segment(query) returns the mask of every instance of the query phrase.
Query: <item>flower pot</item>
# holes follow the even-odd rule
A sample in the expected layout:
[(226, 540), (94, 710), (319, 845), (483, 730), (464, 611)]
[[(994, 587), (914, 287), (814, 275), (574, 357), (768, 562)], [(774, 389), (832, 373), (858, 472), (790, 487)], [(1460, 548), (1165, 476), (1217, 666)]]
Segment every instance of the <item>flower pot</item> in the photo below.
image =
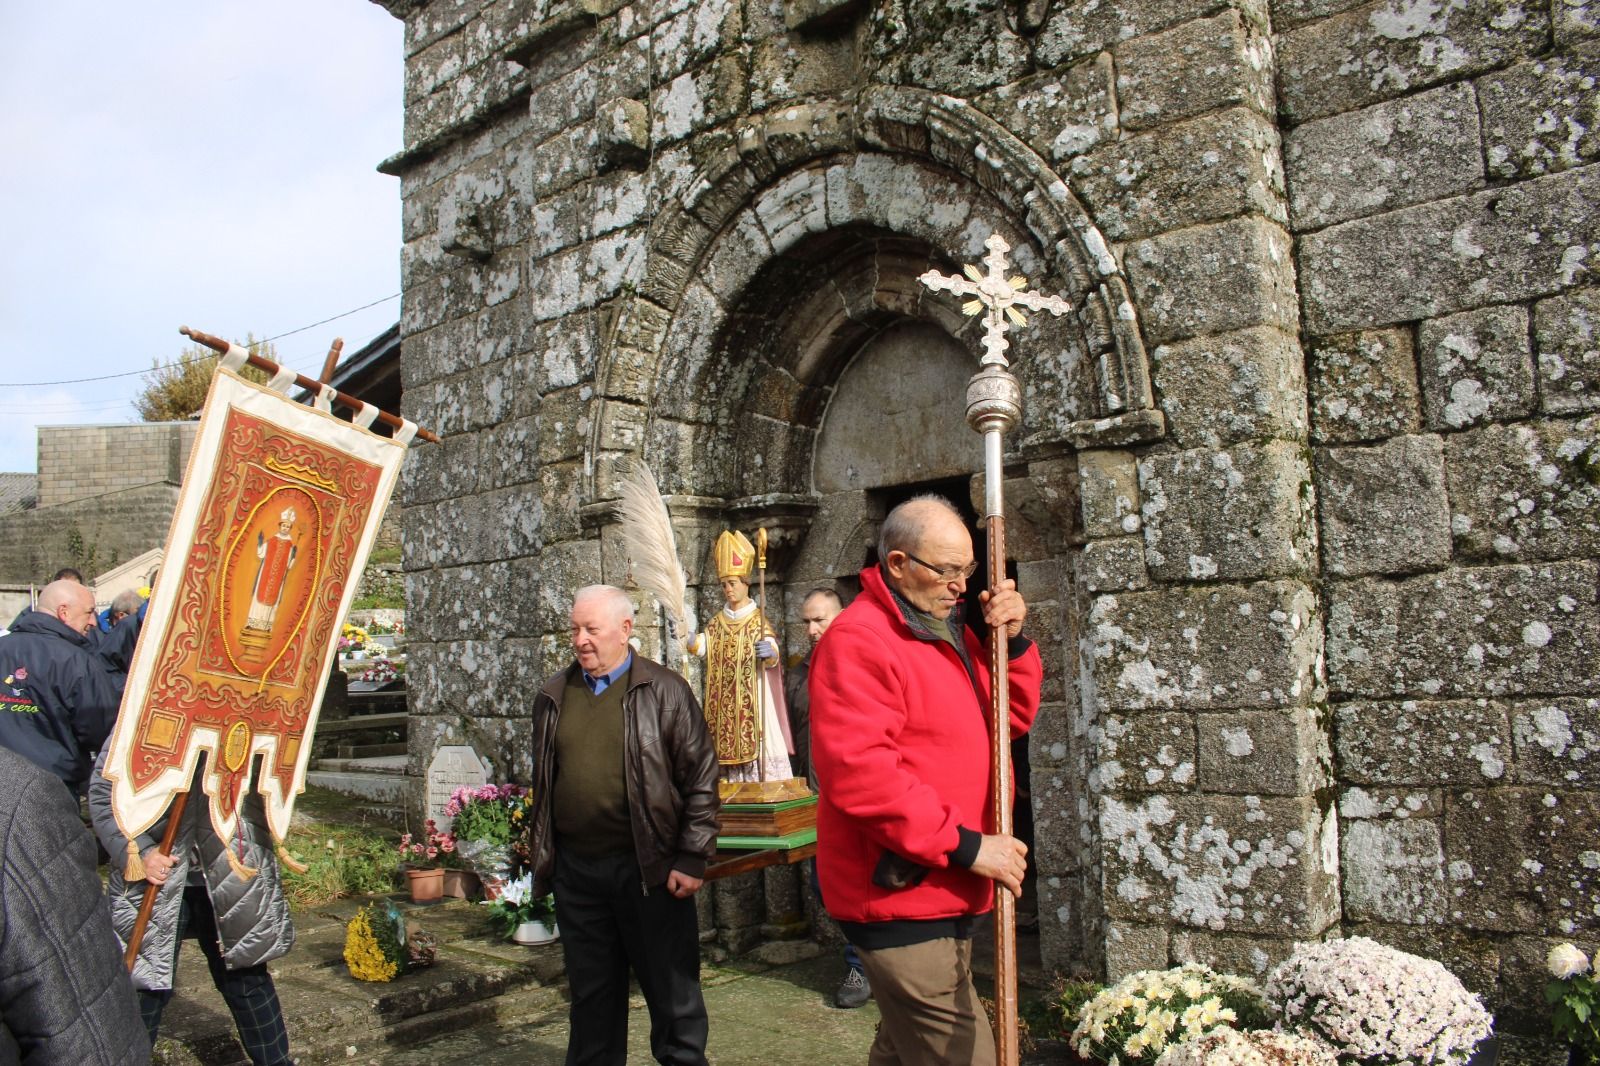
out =
[(559, 934), (554, 922), (548, 925), (538, 920), (521, 923), (512, 934), (512, 940), (516, 943), (526, 945), (535, 945), (551, 943), (558, 938)]
[(406, 873), (411, 902), (419, 903), (439, 902), (443, 894), (444, 870), (438, 868), (432, 869), (407, 869)]
[(480, 881), (477, 874), (470, 870), (446, 868), (443, 872), (443, 895), (450, 898), (471, 899), (476, 898)]
[(491, 902), (499, 899), (505, 882), (503, 878), (490, 874), (479, 872), (478, 876), (483, 892), (484, 899)]

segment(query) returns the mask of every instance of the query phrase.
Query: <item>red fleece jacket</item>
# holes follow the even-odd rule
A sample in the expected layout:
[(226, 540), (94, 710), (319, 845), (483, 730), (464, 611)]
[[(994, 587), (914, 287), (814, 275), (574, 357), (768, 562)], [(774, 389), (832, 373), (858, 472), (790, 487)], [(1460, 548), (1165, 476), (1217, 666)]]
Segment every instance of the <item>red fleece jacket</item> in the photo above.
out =
[[(918, 634), (908, 623), (876, 567), (861, 572), (862, 594), (834, 619), (814, 652), (810, 680), (812, 754), (819, 785), (817, 868), (823, 897), (830, 916), (847, 923), (946, 918), (982, 913), (992, 907), (993, 882), (948, 861), (960, 840), (958, 827), (993, 833), (988, 816), (990, 692), (986, 650), (969, 629), (961, 630), (978, 686), (949, 642)], [(1038, 709), (1043, 665), (1033, 643), (1015, 640), (1009, 668), (1011, 730), (1017, 736), (1030, 728)], [(887, 850), (931, 869), (917, 885), (892, 890), (873, 883), (873, 873)]]

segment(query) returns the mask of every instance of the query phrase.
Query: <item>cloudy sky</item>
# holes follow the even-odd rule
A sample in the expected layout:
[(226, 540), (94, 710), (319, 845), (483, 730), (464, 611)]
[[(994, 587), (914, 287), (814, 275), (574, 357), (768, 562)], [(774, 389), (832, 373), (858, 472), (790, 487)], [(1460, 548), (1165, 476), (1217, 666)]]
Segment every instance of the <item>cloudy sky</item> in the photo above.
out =
[[(399, 286), (400, 210), (398, 181), (373, 169), (401, 146), (402, 23), (368, 0), (165, 0), (156, 4), (50, 0), (0, 4), (0, 205), (0, 471), (34, 471), (37, 424), (135, 421), (130, 401), (153, 360), (176, 360), (188, 342), (176, 332), (184, 324), (233, 339), (279, 335), (379, 300), (378, 306), (276, 341), (282, 361), (315, 375), (335, 335), (351, 353), (397, 319)], [(64, 385), (42, 383), (130, 374)]]

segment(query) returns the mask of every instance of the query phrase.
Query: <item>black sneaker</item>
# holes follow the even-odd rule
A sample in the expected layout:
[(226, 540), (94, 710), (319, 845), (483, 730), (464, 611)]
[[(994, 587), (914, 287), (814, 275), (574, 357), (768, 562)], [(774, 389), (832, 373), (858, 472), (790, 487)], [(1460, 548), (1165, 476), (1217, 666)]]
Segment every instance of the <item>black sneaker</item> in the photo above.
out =
[(863, 971), (851, 969), (837, 990), (835, 996), (835, 1003), (839, 1008), (850, 1009), (857, 1008), (863, 1005), (870, 999), (872, 994), (868, 980)]

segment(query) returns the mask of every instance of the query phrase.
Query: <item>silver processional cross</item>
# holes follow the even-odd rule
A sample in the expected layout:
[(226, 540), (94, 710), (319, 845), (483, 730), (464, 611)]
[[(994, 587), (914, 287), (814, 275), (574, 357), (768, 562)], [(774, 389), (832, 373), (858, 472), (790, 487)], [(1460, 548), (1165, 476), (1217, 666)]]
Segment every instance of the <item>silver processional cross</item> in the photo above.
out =
[[(987, 557), (991, 596), (1005, 579), (1005, 562), (1002, 453), (1003, 436), (1021, 417), (1021, 388), (1007, 368), (1007, 324), (1026, 325), (1021, 308), (1060, 315), (1072, 310), (1072, 305), (1060, 297), (1028, 291), (1025, 276), (1007, 276), (1009, 244), (996, 232), (987, 238), (986, 273), (971, 264), (964, 268), (965, 277), (949, 277), (930, 270), (918, 278), (928, 289), (972, 297), (962, 305), (965, 315), (985, 314), (984, 355), (967, 388), (967, 422), (985, 438), (985, 520), (988, 537)], [(990, 821), (996, 833), (1012, 834), (1012, 776), (1009, 727), (1008, 646), (1003, 627), (990, 633), (989, 660), (991, 686)], [(995, 1033), (997, 1066), (1016, 1066), (1019, 1061), (1016, 942), (1014, 899), (1002, 886), (995, 892)]]
[(932, 269), (921, 275), (918, 280), (931, 290), (973, 297), (963, 304), (963, 312), (971, 317), (985, 312), (984, 354), (980, 364), (1005, 367), (1009, 364), (1004, 353), (1010, 344), (1005, 336), (1009, 321), (1018, 326), (1026, 325), (1026, 317), (1018, 308), (1050, 312), (1058, 316), (1072, 310), (1071, 304), (1059, 297), (1026, 290), (1027, 279), (1020, 275), (1007, 277), (1009, 244), (997, 233), (992, 233), (984, 243), (990, 252), (982, 258), (988, 269), (986, 273), (969, 263), (964, 269), (965, 277), (942, 275)]

